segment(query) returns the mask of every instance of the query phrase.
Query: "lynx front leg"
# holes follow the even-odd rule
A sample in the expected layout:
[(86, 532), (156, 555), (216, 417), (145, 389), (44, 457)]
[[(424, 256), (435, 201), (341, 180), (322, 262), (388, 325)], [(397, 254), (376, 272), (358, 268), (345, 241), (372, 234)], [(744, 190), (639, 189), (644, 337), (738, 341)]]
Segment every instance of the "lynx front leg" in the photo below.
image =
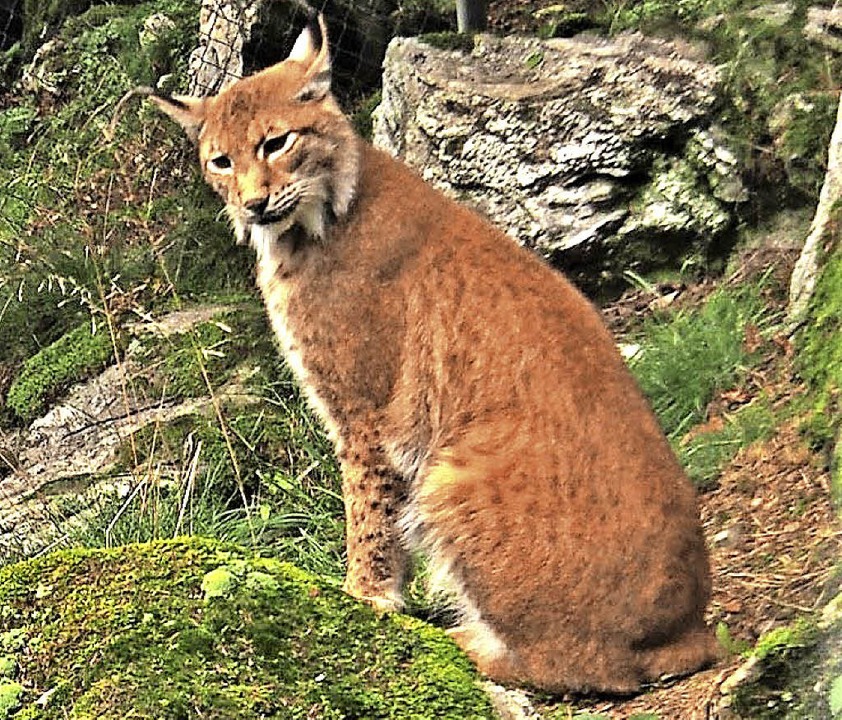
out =
[(405, 500), (406, 492), (403, 479), (386, 462), (381, 453), (369, 451), (357, 452), (352, 446), (340, 455), (343, 480), (342, 485), (345, 508), (348, 565), (343, 589), (348, 593), (371, 604), (377, 611), (398, 611), (403, 605), (401, 593), (407, 562), (407, 552), (401, 544), (396, 522), (401, 504)]

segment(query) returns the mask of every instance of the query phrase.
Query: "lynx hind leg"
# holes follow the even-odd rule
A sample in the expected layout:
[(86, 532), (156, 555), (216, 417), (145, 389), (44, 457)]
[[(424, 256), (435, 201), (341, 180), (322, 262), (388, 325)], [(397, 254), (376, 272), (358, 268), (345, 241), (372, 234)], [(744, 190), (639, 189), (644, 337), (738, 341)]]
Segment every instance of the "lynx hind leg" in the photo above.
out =
[(384, 456), (369, 450), (358, 450), (352, 444), (340, 454), (346, 523), (347, 569), (343, 589), (349, 594), (372, 605), (379, 612), (397, 611), (403, 607), (402, 590), (407, 563), (407, 554), (396, 526), (396, 521), (406, 494), (403, 479), (386, 462)]
[(641, 678), (636, 668), (629, 665), (627, 653), (609, 653), (590, 645), (599, 639), (578, 636), (556, 612), (542, 612), (542, 601), (535, 602), (546, 590), (547, 577), (530, 562), (534, 557), (546, 557), (547, 548), (557, 541), (548, 534), (551, 522), (524, 522), (525, 517), (536, 520), (543, 510), (519, 490), (522, 484), (515, 468), (469, 451), (463, 454), (450, 452), (441, 456), (424, 478), (414, 497), (422, 536), (422, 546), (428, 554), (433, 590), (443, 588), (461, 612), (461, 624), (449, 633), (488, 678), (505, 684), (526, 685), (553, 692), (603, 690), (624, 694), (639, 689)]
[(506, 684), (518, 684), (526, 679), (517, 657), (489, 624), (481, 619), (469, 620), (463, 619), (461, 624), (447, 631), (448, 635), (453, 639), (477, 667), (480, 673), (498, 682)]
[(416, 535), (428, 560), (429, 578), (428, 582), (431, 593), (446, 598), (459, 614), (459, 624), (447, 632), (476, 665), (481, 673), (498, 682), (516, 683), (524, 679), (519, 660), (490, 622), (486, 620), (463, 579), (465, 569), (462, 565), (460, 554), (460, 535), (470, 535), (477, 529), (471, 527), (469, 518), (458, 517), (464, 508), (453, 496), (451, 491), (455, 486), (471, 484), (482, 472), (482, 468), (454, 458), (452, 453), (443, 453), (438, 461), (424, 476), (413, 500), (412, 515), (413, 535)]

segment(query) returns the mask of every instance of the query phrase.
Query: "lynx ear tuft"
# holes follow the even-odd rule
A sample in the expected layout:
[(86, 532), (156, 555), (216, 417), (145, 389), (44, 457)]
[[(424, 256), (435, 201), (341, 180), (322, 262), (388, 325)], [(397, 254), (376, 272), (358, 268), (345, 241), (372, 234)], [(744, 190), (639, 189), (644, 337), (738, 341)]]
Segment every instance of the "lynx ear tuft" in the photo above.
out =
[(205, 118), (206, 104), (206, 99), (189, 96), (178, 95), (170, 96), (153, 93), (148, 96), (165, 114), (180, 124), (190, 139), (195, 142), (197, 139)]
[(326, 23), (322, 14), (312, 16), (307, 26), (298, 37), (287, 59), (298, 62), (305, 66), (306, 79), (303, 86), (296, 95), (296, 99), (302, 102), (322, 99), (330, 92), (331, 76), (330, 57)]

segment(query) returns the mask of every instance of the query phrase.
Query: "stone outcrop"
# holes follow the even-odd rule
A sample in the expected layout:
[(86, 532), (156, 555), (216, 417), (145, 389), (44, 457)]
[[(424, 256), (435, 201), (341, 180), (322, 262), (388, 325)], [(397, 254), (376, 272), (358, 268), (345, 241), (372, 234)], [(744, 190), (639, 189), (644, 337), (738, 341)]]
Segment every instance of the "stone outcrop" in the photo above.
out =
[(809, 8), (807, 19), (803, 31), (806, 38), (822, 45), (834, 52), (842, 52), (842, 8), (835, 7), (829, 8), (816, 6)]
[[(166, 342), (176, 335), (184, 333), (224, 311), (226, 306), (208, 305), (197, 309), (177, 311), (151, 322), (138, 324), (129, 329), (134, 339), (121, 363), (110, 365), (102, 373), (72, 387), (64, 398), (13, 438), (1, 433), (0, 453), (4, 448), (3, 461), (14, 470), (0, 479), (0, 564), (12, 550), (29, 554), (39, 551), (62, 534), (65, 525), (83, 522), (90, 508), (96, 508), (102, 496), (127, 496), (134, 484), (134, 478), (111, 476), (120, 452), (134, 434), (148, 426), (160, 426), (183, 416), (201, 412), (212, 412), (211, 397), (189, 398), (173, 402), (125, 392), (139, 383), (151, 385), (161, 370), (154, 363), (150, 368), (146, 350), (149, 344)], [(74, 498), (72, 517), (59, 521), (51, 515), (41, 494), (59, 500), (61, 495)], [(218, 389), (217, 398), (246, 404), (257, 400), (235, 384)], [(11, 458), (8, 447), (17, 448)]]
[(190, 85), (189, 93), (193, 95), (211, 95), (243, 75), (243, 48), (251, 38), (252, 30), (264, 3), (233, 0), (202, 0), (199, 22), (199, 44), (190, 55), (189, 64)]
[(383, 100), (375, 115), (374, 143), (400, 157), (451, 196), (473, 205), (518, 239), (574, 273), (587, 262), (590, 278), (614, 279), (627, 269), (639, 270), (682, 261), (702, 261), (712, 243), (732, 225), (734, 208), (747, 198), (734, 156), (710, 122), (717, 97), (718, 74), (714, 67), (698, 59), (684, 46), (631, 34), (607, 40), (589, 36), (543, 41), (533, 38), (477, 36), (472, 51), (439, 49), (418, 39), (396, 39), (389, 45), (384, 66)]

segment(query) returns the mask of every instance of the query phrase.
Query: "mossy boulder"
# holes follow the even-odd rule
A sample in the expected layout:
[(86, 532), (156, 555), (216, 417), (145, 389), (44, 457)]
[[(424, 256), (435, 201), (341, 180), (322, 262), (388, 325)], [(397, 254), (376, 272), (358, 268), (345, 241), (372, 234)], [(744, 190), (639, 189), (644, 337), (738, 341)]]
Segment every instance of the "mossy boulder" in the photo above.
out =
[(807, 718), (838, 720), (842, 706), (839, 687), (842, 683), (842, 594), (838, 594), (817, 617), (803, 617), (791, 625), (774, 629), (760, 638), (744, 666), (747, 681), (739, 682), (731, 695), (729, 708), (737, 717), (755, 720), (800, 720)]
[(114, 356), (114, 350), (121, 344), (118, 337), (112, 337), (106, 328), (100, 328), (98, 332), (93, 332), (89, 323), (76, 328), (25, 361), (20, 372), (10, 387), (5, 403), (18, 419), (29, 422), (45, 410), (49, 402), (72, 383), (87, 376), (96, 370), (100, 370), (110, 363)]
[(442, 631), (403, 615), (382, 616), (343, 594), (334, 584), (284, 563), (204, 540), (184, 539), (110, 549), (64, 551), (0, 569), (0, 634), (19, 665), (16, 682), (4, 681), (9, 698), (5, 717), (14, 718), (271, 718), (490, 718), (494, 716), (470, 663)]

